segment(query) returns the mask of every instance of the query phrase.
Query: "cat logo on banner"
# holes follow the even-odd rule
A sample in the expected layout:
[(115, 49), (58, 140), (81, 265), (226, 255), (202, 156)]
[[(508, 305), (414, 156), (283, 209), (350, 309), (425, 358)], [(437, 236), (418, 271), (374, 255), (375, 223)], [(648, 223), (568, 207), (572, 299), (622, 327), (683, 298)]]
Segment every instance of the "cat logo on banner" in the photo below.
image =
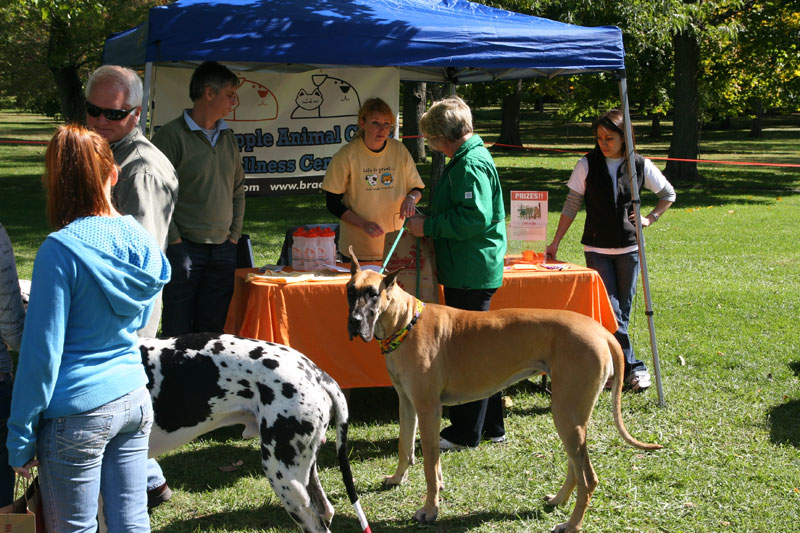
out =
[[(358, 112), (363, 102), (376, 96), (387, 102), (395, 113), (399, 113), (399, 71), (393, 67), (367, 69), (351, 68), (314, 70), (302, 73), (236, 72), (239, 78), (238, 103), (225, 119), (235, 133), (246, 176), (247, 195), (299, 194), (318, 191), (331, 157), (345, 144), (350, 141), (358, 130)], [(157, 129), (193, 105), (187, 95), (193, 69), (158, 67), (153, 96), (155, 103), (150, 123)]]

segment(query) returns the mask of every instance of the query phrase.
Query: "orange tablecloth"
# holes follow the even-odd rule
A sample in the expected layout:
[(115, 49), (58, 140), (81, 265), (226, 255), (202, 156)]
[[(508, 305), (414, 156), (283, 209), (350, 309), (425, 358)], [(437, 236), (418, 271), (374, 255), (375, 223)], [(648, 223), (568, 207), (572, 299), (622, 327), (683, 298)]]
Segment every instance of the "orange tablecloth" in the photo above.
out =
[[(344, 388), (361, 387), (392, 386), (377, 342), (365, 343), (359, 338), (350, 340), (347, 333), (348, 306), (345, 293), (348, 276), (333, 280), (296, 282), (283, 284), (260, 280), (246, 281), (247, 274), (259, 272), (255, 269), (238, 269), (236, 273), (234, 293), (229, 309), (225, 329), (226, 333), (288, 345), (305, 354), (330, 375)], [(616, 331), (617, 325), (604, 285), (596, 271), (575, 265), (570, 265), (562, 272), (542, 269), (517, 271), (507, 269), (504, 274), (503, 285), (492, 298), (492, 309), (509, 308), (544, 308), (573, 310), (594, 318), (610, 331)]]

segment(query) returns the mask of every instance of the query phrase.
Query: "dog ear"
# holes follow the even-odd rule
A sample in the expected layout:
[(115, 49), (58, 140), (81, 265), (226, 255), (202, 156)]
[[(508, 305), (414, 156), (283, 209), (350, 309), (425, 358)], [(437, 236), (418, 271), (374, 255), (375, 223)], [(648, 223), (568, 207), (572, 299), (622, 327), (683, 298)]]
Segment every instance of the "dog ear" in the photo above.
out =
[(360, 271), (360, 265), (351, 245), (349, 245), (348, 249), (351, 260), (351, 275), (356, 273)]
[(403, 270), (403, 267), (398, 268), (398, 269), (388, 272), (383, 279), (382, 284), (386, 290), (390, 289), (395, 282), (397, 276), (399, 272)]

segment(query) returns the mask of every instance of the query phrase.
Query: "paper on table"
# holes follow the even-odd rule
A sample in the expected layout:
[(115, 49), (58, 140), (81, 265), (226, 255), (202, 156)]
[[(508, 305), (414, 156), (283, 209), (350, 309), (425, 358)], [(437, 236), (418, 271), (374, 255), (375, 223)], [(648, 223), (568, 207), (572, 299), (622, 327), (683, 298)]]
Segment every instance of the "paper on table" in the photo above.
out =
[(291, 272), (281, 273), (279, 276), (276, 272), (268, 271), (262, 274), (248, 273), (246, 277), (246, 282), (258, 281), (262, 281), (274, 283), (291, 283), (310, 280), (315, 277), (313, 273), (297, 272)]
[(515, 263), (508, 268), (515, 270), (538, 270), (541, 265), (537, 264), (527, 263)]

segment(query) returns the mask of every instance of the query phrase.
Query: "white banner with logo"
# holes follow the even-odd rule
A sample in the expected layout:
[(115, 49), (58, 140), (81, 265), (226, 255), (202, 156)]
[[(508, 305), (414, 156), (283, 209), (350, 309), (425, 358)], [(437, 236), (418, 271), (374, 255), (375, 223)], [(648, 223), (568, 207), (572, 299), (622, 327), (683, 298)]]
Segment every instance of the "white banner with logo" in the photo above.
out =
[[(297, 73), (257, 72), (235, 71), (240, 81), (238, 92), (239, 103), (225, 119), (236, 135), (247, 180), (248, 195), (298, 194), (318, 190), (330, 159), (343, 145), (350, 141), (358, 129), (357, 116), (362, 103), (369, 98), (378, 97), (386, 101), (395, 113), (399, 113), (399, 71), (393, 67), (379, 68), (355, 68), (323, 69)], [(151, 115), (151, 124), (156, 129), (193, 106), (189, 96), (189, 85), (193, 69), (158, 67), (154, 79), (154, 102)]]

